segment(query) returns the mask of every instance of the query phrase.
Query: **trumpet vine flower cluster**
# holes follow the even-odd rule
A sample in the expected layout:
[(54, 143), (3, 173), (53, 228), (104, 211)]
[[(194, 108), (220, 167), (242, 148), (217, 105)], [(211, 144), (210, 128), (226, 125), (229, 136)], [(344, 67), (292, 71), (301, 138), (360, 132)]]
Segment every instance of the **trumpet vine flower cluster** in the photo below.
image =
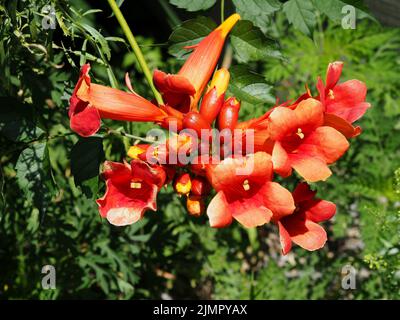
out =
[[(318, 198), (308, 183), (327, 180), (332, 173), (329, 166), (337, 161), (349, 148), (349, 140), (361, 134), (361, 128), (352, 124), (360, 119), (370, 106), (366, 101), (366, 85), (357, 79), (339, 83), (343, 62), (329, 63), (325, 82), (318, 78), (314, 97), (309, 89), (295, 101), (277, 104), (265, 112), (262, 116), (244, 121), (239, 121), (240, 100), (226, 94), (231, 76), (227, 67), (216, 68), (226, 39), (231, 29), (241, 17), (235, 13), (196, 45), (188, 48), (193, 51), (177, 74), (169, 74), (159, 70), (154, 70), (153, 83), (162, 96), (164, 104), (156, 104), (135, 93), (127, 76), (126, 81), (129, 92), (119, 90), (92, 83), (89, 75), (90, 65), (84, 65), (70, 101), (69, 115), (71, 129), (83, 137), (91, 136), (99, 130), (103, 118), (123, 121), (152, 122), (169, 131), (168, 138), (154, 143), (133, 145), (127, 152), (130, 162), (105, 162), (102, 174), (106, 184), (106, 193), (97, 202), (101, 216), (116, 226), (130, 225), (141, 219), (147, 210), (157, 211), (157, 194), (164, 185), (172, 183), (174, 190), (185, 199), (188, 213), (197, 217), (206, 212), (211, 227), (218, 228), (229, 226), (235, 220), (247, 229), (272, 223), (277, 225), (283, 254), (288, 253), (294, 243), (309, 251), (322, 248), (327, 240), (327, 233), (319, 223), (330, 219), (335, 215), (336, 207), (334, 203)], [(296, 188), (291, 192), (274, 180), (274, 174), (286, 178), (292, 175), (294, 170), (301, 179)], [(220, 133), (217, 144), (212, 134), (216, 132)]]

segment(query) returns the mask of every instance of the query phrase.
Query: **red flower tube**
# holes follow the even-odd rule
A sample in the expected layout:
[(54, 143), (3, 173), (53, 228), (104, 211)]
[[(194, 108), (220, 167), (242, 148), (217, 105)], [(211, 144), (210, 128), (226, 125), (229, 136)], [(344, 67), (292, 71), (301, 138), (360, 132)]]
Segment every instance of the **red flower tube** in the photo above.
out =
[(71, 129), (80, 135), (86, 137), (96, 133), (100, 127), (100, 118), (106, 118), (116, 120), (146, 122), (161, 122), (167, 114), (149, 101), (139, 95), (92, 83), (89, 75), (90, 65), (86, 63), (81, 70), (80, 77), (71, 97), (69, 110), (70, 124)]

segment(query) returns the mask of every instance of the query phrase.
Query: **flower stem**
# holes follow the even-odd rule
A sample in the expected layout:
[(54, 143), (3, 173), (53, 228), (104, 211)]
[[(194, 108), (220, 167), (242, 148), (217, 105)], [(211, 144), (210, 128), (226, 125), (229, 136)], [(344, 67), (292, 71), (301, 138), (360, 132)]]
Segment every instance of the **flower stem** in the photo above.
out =
[(153, 92), (155, 98), (159, 104), (163, 104), (163, 100), (160, 94), (155, 87), (152, 80), (152, 76), (148, 66), (137, 42), (123, 15), (121, 11), (115, 1), (116, 0), (107, 0), (120, 25), (128, 41), (131, 46), (136, 57), (142, 69), (146, 79), (149, 84), (151, 89)]
[(221, 16), (221, 23), (224, 22), (225, 19), (224, 18), (225, 5), (224, 7), (225, 1), (223, 0), (221, 0), (220, 14)]
[(121, 136), (133, 139), (142, 141), (148, 143), (153, 143), (156, 141), (148, 139), (138, 136), (126, 133), (127, 132), (121, 131), (113, 130), (109, 128), (107, 130), (107, 134), (112, 134)]

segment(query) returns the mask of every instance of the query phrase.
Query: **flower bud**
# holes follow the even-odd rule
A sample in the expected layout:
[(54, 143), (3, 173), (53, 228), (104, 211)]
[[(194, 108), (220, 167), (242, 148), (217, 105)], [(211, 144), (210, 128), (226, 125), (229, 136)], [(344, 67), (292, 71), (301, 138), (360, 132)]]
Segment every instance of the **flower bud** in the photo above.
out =
[(205, 120), (203, 116), (198, 113), (194, 112), (190, 112), (185, 115), (183, 122), (183, 127), (185, 128), (194, 130), (197, 133), (198, 137), (201, 137), (201, 131), (202, 129), (211, 130), (211, 127), (209, 123)]
[(220, 95), (218, 95), (217, 89), (218, 88), (214, 87), (204, 95), (201, 105), (200, 109), (200, 113), (207, 122), (211, 124), (216, 118), (224, 102), (224, 92)]
[(189, 174), (187, 173), (182, 173), (178, 175), (174, 182), (174, 188), (176, 192), (180, 195), (188, 195), (191, 189), (191, 179)]
[(218, 126), (220, 130), (226, 129), (227, 128), (233, 130), (236, 126), (238, 119), (240, 107), (240, 102), (237, 101), (235, 97), (231, 97), (227, 99), (222, 107), (218, 117)]
[(205, 196), (209, 194), (211, 190), (211, 186), (207, 179), (204, 178), (200, 176), (199, 176), (192, 179), (191, 194), (198, 196)]
[(217, 96), (219, 96), (224, 93), (225, 93), (228, 87), (230, 78), (230, 74), (228, 70), (228, 69), (224, 68), (224, 67), (216, 71), (214, 75), (210, 85), (210, 89), (214, 88), (215, 87), (217, 92)]
[(138, 160), (139, 159), (144, 161), (145, 159), (146, 153), (148, 149), (151, 145), (147, 144), (139, 144), (137, 145), (131, 146), (128, 151), (127, 154), (130, 158)]
[(189, 195), (191, 196), (187, 197), (187, 204), (186, 202), (187, 209), (190, 215), (196, 217), (197, 217), (201, 216), (204, 212), (205, 210), (205, 206), (203, 198), (201, 196), (193, 195)]

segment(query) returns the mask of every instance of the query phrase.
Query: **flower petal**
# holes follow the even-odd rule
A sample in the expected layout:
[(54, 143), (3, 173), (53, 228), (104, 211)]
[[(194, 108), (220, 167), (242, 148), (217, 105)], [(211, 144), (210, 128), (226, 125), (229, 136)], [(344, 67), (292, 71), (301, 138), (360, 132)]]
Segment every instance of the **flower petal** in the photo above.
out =
[(291, 250), (292, 246), (292, 241), (289, 234), (282, 223), (279, 221), (278, 220), (279, 236), (282, 249), (282, 252), (285, 256)]
[(343, 155), (349, 147), (349, 143), (345, 137), (338, 131), (331, 127), (325, 126), (318, 128), (304, 139), (303, 143), (301, 145), (298, 149), (298, 154), (307, 154), (310, 156), (322, 156), (325, 160), (327, 164), (333, 163)]
[(293, 112), (296, 116), (297, 120), (296, 121), (296, 128), (301, 128), (304, 133), (313, 131), (314, 130), (323, 124), (323, 107), (321, 103), (317, 100), (312, 98), (308, 98), (308, 99), (301, 101)]
[(343, 66), (343, 62), (341, 61), (336, 61), (332, 63), (329, 63), (326, 76), (326, 85), (327, 89), (331, 89), (332, 88), (336, 85), (340, 78), (342, 71)]
[(291, 240), (298, 245), (307, 250), (312, 251), (319, 249), (323, 247), (327, 240), (327, 236), (326, 232), (324, 228), (313, 222), (309, 220), (305, 219), (304, 215), (295, 214), (297, 215), (285, 217), (281, 222), (286, 230), (290, 236)]
[(283, 177), (288, 177), (292, 172), (291, 166), (290, 165), (289, 158), (287, 153), (280, 143), (279, 141), (276, 141), (273, 148), (272, 155), (273, 168), (276, 173)]
[(317, 199), (316, 200), (312, 200), (307, 202), (304, 209), (306, 216), (306, 218), (313, 221), (314, 222), (320, 222), (325, 221), (330, 219), (335, 215), (336, 211), (336, 205), (333, 203), (329, 201)]
[(355, 127), (349, 122), (342, 118), (334, 114), (325, 113), (324, 118), (324, 126), (328, 126), (333, 128), (337, 130), (341, 133), (347, 138), (357, 137), (360, 133), (361, 135), (361, 129), (359, 126)]
[(295, 209), (295, 206), (292, 194), (278, 183), (274, 182), (266, 182), (260, 191), (263, 197), (264, 206), (271, 210), (273, 214), (273, 220), (276, 221), (280, 219), (285, 216), (292, 214)]
[(291, 109), (284, 107), (276, 107), (271, 113), (268, 119), (268, 125), (269, 135), (271, 139), (276, 140), (280, 140), (287, 135), (293, 131), (297, 128), (297, 119), (295, 113)]
[(304, 201), (313, 199), (316, 193), (316, 191), (312, 191), (307, 183), (303, 182), (298, 184), (292, 194), (295, 202), (297, 204)]
[(290, 160), (291, 166), (297, 171), (299, 175), (303, 177), (306, 181), (310, 182), (314, 182), (322, 180), (323, 181), (327, 179), (332, 173), (328, 167), (323, 159), (313, 156), (306, 156), (302, 155), (290, 154)]
[(233, 205), (235, 208), (232, 215), (240, 224), (247, 228), (252, 228), (263, 225), (267, 223), (271, 220), (273, 214), (269, 209), (264, 207), (255, 205), (254, 203), (248, 202), (237, 202), (230, 205), (231, 210)]
[(367, 90), (365, 83), (355, 79), (353, 79), (340, 84), (335, 86), (332, 90), (332, 94), (327, 94), (326, 105), (326, 112), (334, 114), (352, 123), (362, 117), (363, 115), (370, 106), (370, 104), (365, 101)]
[(100, 115), (97, 109), (91, 106), (88, 106), (87, 103), (81, 102), (76, 102), (74, 109), (70, 116), (70, 126), (72, 130), (78, 134), (83, 137), (88, 137), (96, 133), (99, 129), (101, 125), (101, 120)]
[(228, 203), (227, 203), (225, 195), (223, 191), (219, 191), (214, 197), (211, 201), (207, 209), (207, 215), (209, 218), (210, 226), (216, 228), (220, 228), (228, 226), (232, 223), (232, 215), (229, 210)]

